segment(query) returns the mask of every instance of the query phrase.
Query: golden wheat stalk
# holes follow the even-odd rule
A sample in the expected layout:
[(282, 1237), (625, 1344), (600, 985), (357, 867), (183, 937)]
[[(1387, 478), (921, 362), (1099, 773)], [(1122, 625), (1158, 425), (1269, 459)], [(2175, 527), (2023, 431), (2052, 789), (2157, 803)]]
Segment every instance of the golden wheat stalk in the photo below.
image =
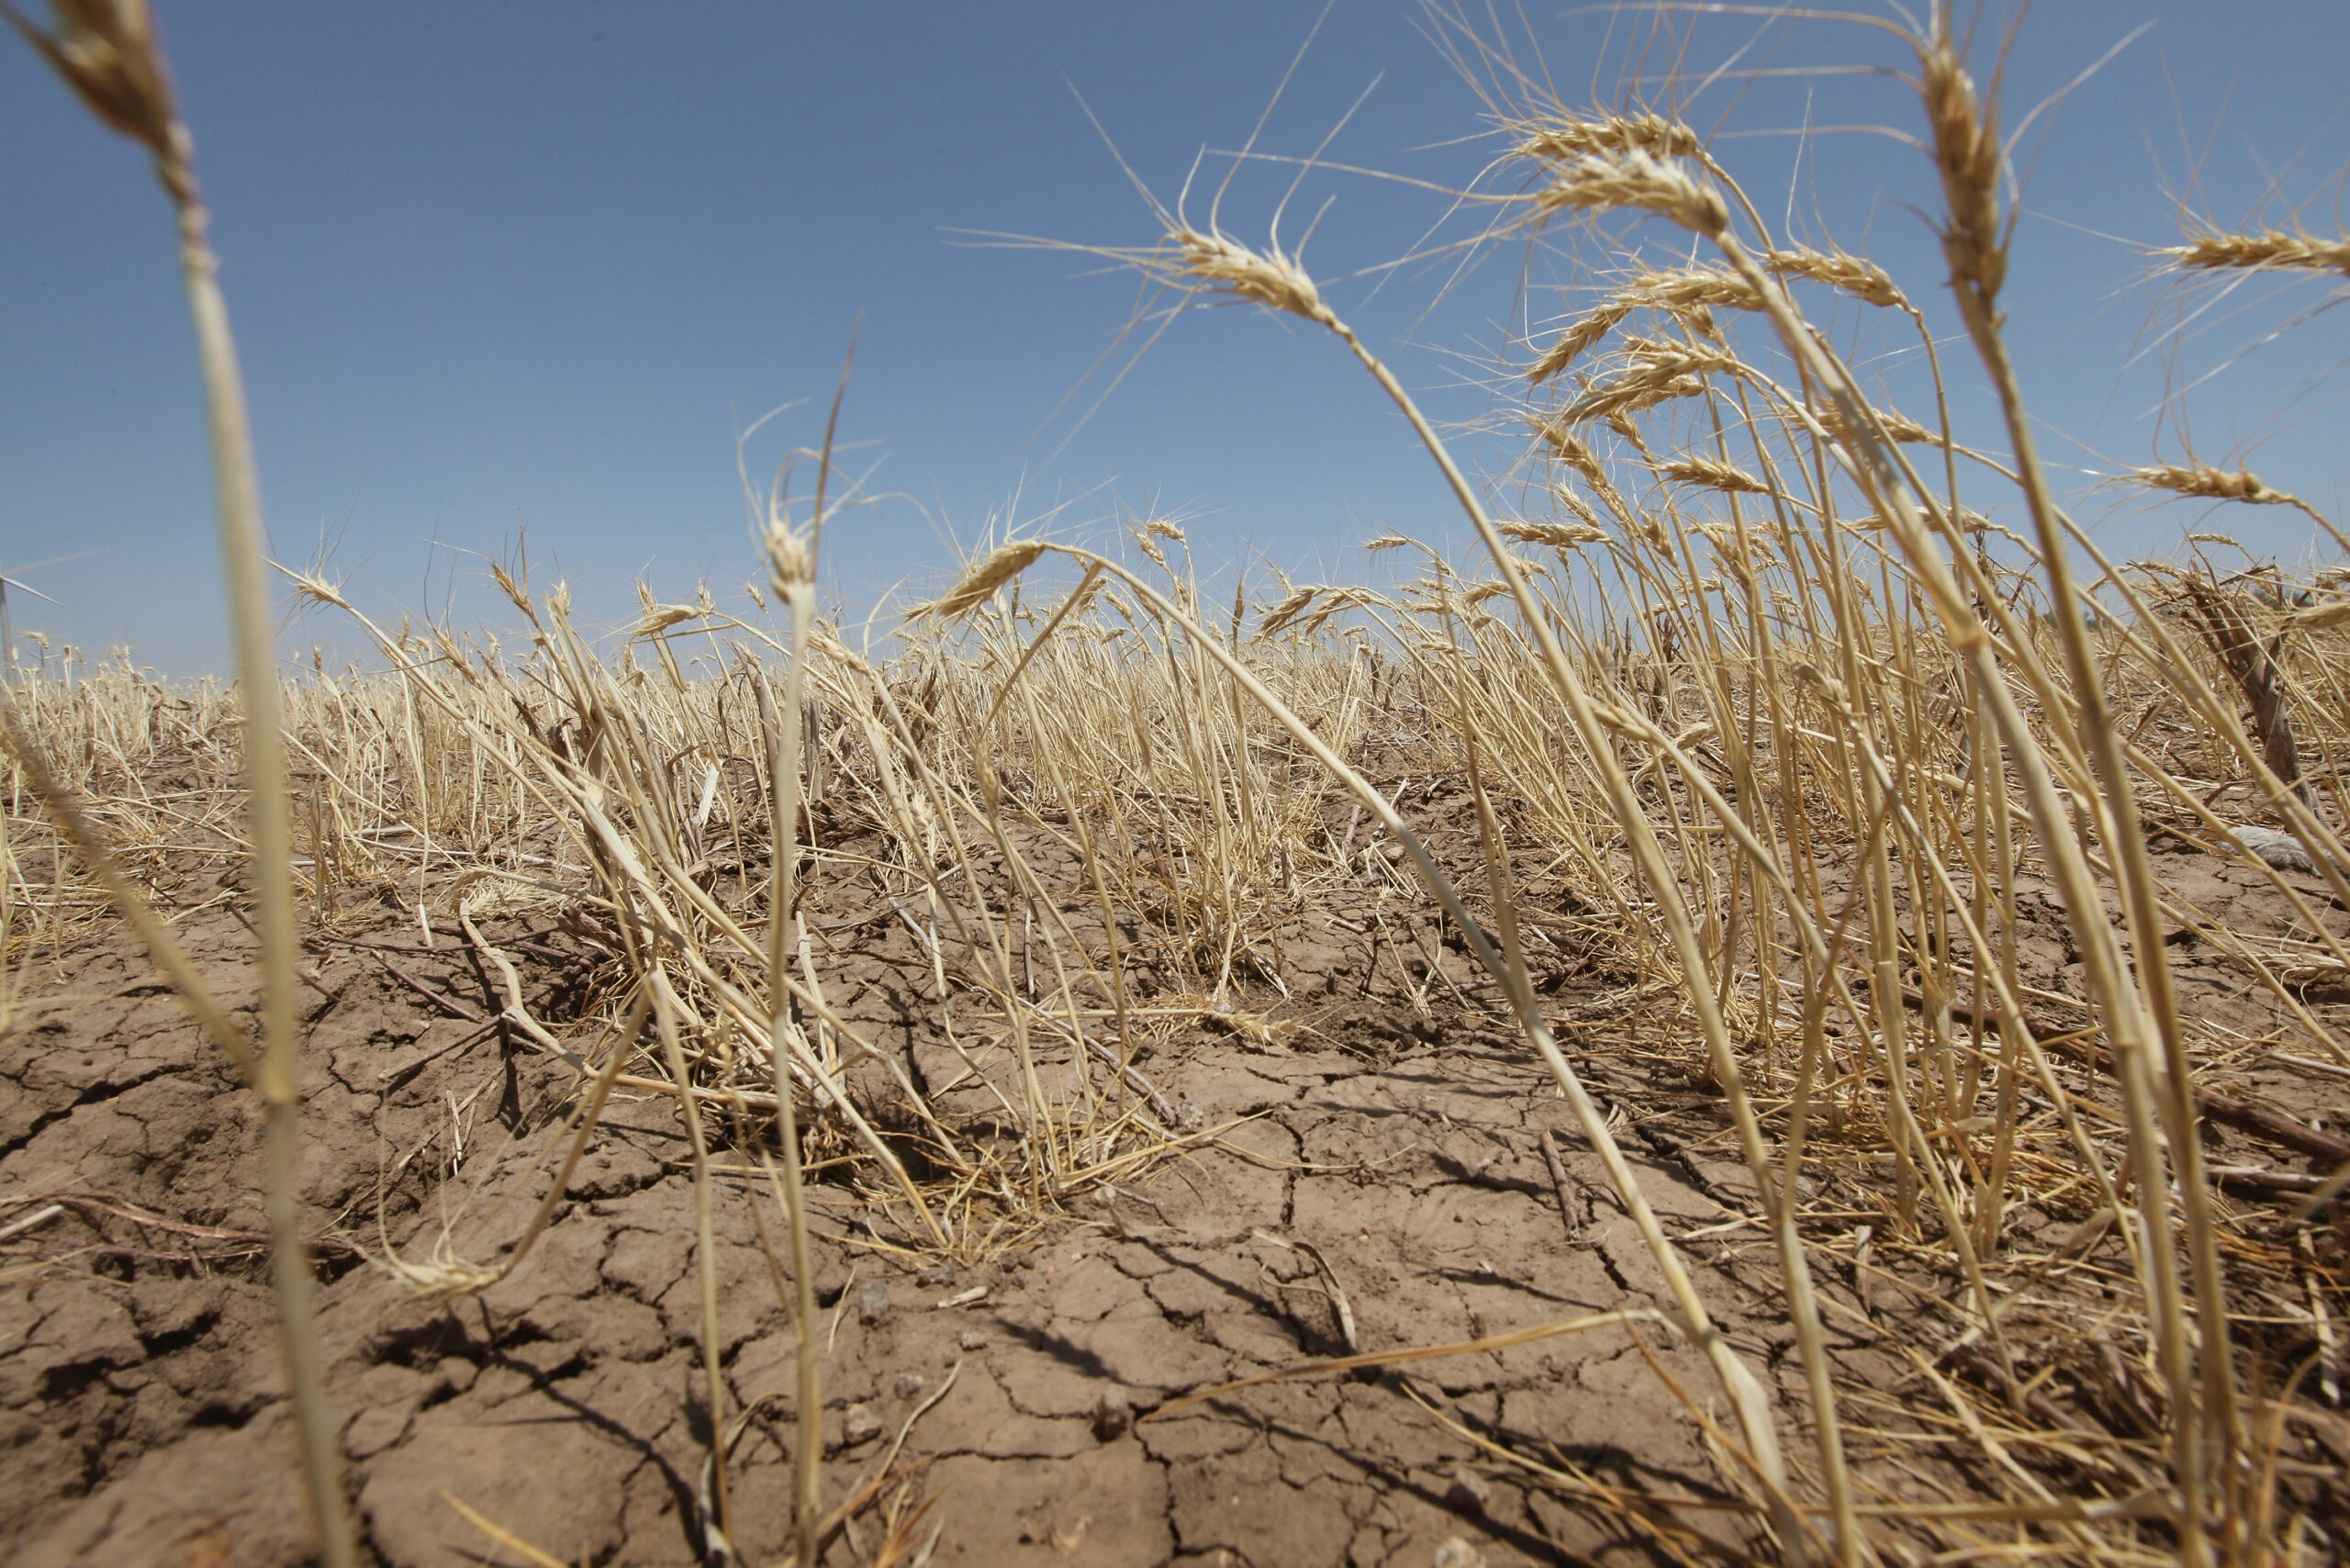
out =
[(1950, 216), (1943, 231), (1943, 245), (1954, 279), (1987, 306), (2003, 286), (2007, 257), (1998, 207), (1998, 181), (2001, 166), (2000, 140), (1995, 119), (1977, 95), (1973, 79), (1948, 41), (1946, 13), (1936, 11), (1942, 31), (1934, 40), (1918, 40), (1923, 100), (1933, 139), (1932, 147)]
[(2345, 552), (2350, 552), (2350, 541), (2335, 524), (2298, 496), (2272, 489), (2247, 469), (2224, 470), (2197, 462), (2181, 465), (2143, 466), (2121, 476), (2126, 481), (2149, 489), (2164, 490), (2189, 498), (2262, 505), (2283, 505), (2298, 509), (2329, 532)]
[(1728, 493), (1769, 494), (1769, 487), (1761, 480), (1728, 463), (1702, 458), (1666, 461), (1656, 465), (1656, 471), (1661, 477), (1676, 482)]
[(205, 386), (224, 567), (230, 597), (240, 696), (244, 709), (243, 749), (263, 977), (263, 1045), (258, 1084), (264, 1105), (265, 1201), (288, 1378), (297, 1419), (308, 1504), (326, 1568), (346, 1568), (354, 1556), (341, 1475), (338, 1428), (325, 1396), (322, 1360), (310, 1318), (313, 1282), (300, 1211), (297, 923), (294, 911), (292, 828), (264, 530), (241, 375), (192, 163), (192, 141), (178, 115), (168, 71), (143, 0), (53, 0), (55, 31), (44, 35), (10, 6), (4, 14), (98, 119), (144, 146), (177, 213), (182, 269)]
[(1047, 546), (1041, 541), (1028, 540), (1003, 543), (969, 566), (944, 595), (908, 612), (908, 619), (927, 616), (944, 621), (957, 618), (992, 597), (998, 589), (1013, 579), (1046, 553)]
[(2181, 271), (2304, 271), (2331, 272), (2350, 275), (2350, 239), (2322, 240), (2304, 234), (2268, 230), (2253, 232), (2207, 234), (2184, 246), (2162, 248), (2154, 252)]
[(1817, 281), (1872, 305), (1907, 309), (1910, 304), (1883, 267), (1863, 258), (1803, 249), (1780, 249), (1767, 252), (1760, 261), (1781, 276)]
[(1331, 315), (1314, 283), (1296, 261), (1273, 245), (1262, 254), (1220, 234), (1179, 227), (1169, 237), (1181, 259), (1179, 274), (1202, 290), (1262, 305), (1272, 309), (1325, 324)]
[(1520, 160), (1548, 162), (1568, 162), (1585, 155), (1637, 152), (1666, 156), (1693, 156), (1701, 150), (1701, 140), (1693, 127), (1649, 112), (1635, 116), (1606, 113), (1584, 115), (1553, 112), (1522, 118), (1504, 128), (1516, 138), (1510, 155)]
[(1643, 151), (1588, 153), (1554, 168), (1552, 180), (1533, 195), (1537, 214), (1545, 217), (1563, 211), (1646, 210), (1667, 218), (1695, 233), (1710, 236), (1725, 231), (1729, 219), (1728, 207), (1712, 184), (1694, 177), (1677, 164), (1662, 160)]
[(2262, 504), (2297, 504), (2292, 498), (2271, 489), (2249, 470), (2224, 471), (2207, 465), (2188, 465), (2142, 467), (2132, 471), (2123, 477), (2145, 487), (2162, 489), (2189, 497)]
[(1296, 621), (1306, 612), (1323, 590), (1318, 587), (1311, 585), (1295, 588), (1265, 612), (1260, 621), (1253, 640), (1261, 641), (1273, 635)]
[(1528, 385), (1539, 386), (1568, 367), (1574, 360), (1615, 329), (1635, 308), (1635, 302), (1619, 296), (1602, 304), (1559, 335), (1526, 374)]
[(1518, 542), (1543, 545), (1557, 549), (1568, 549), (1605, 540), (1607, 536), (1606, 531), (1595, 525), (1569, 524), (1534, 521), (1496, 522), (1496, 529), (1503, 536)]
[(1693, 267), (1668, 271), (1643, 273), (1625, 290), (1625, 296), (1677, 313), (1720, 308), (1758, 311), (1762, 306), (1755, 293), (1733, 273), (1713, 267)]

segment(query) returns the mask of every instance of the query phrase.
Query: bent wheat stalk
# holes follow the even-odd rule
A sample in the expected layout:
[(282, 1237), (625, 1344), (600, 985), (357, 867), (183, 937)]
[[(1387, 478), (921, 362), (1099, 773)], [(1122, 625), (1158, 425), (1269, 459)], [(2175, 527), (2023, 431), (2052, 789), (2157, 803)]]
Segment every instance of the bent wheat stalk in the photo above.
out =
[[(1836, 1516), (1839, 1556), (1847, 1568), (1857, 1568), (1861, 1552), (1824, 1340), (1793, 1207), (1780, 1204), (1755, 1115), (1711, 980), (1701, 940), (1678, 893), (1678, 879), (1632, 782), (1614, 755), (1595, 703), (1499, 531), (1442, 440), (1393, 372), (1329, 307), (1298, 260), (1273, 245), (1261, 255), (1216, 231), (1202, 236), (1179, 216), (1152, 204), (1167, 232), (1161, 250), (1128, 259), (1179, 288), (1251, 301), (1320, 325), (1339, 338), (1409, 421), (1495, 564), (1628, 840), (1643, 880), (1652, 889), (1718, 1081), (1722, 1085), (1780, 1257), (1814, 1408), (1823, 1478)], [(1582, 152), (1534, 199), (1539, 211), (1637, 208), (1663, 215), (1700, 234), (1724, 235), (1729, 218), (1722, 196), (1673, 163), (1637, 151)], [(1679, 1262), (1659, 1227), (1649, 1243), (1735, 1403), (1756, 1462), (1774, 1487), (1784, 1493), (1785, 1474), (1765, 1399), (1752, 1374), (1711, 1328)], [(1572, 1074), (1528, 998), (1520, 1017), (1564, 1090)], [(1780, 1512), (1783, 1546), (1795, 1558), (1802, 1555), (1802, 1527), (1790, 1504)], [(1513, 991), (1506, 968), (1462, 919), (1481, 960)], [(1621, 1189), (1630, 1177), (1610, 1160), (1610, 1173)], [(1433, 866), (1416, 849), (1423, 872), (1434, 878)]]

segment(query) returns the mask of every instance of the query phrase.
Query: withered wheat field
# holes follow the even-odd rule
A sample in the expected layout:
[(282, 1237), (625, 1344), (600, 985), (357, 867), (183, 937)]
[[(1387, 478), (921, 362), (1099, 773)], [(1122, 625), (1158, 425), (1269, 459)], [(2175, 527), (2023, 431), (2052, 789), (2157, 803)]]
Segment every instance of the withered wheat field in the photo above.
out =
[[(1382, 537), (1398, 587), (1259, 581), (1209, 595), (1180, 527), (1150, 517), (991, 539), (877, 653), (816, 604), (824, 527), (861, 500), (822, 444), (759, 499), (767, 573), (751, 605), (645, 600), (632, 632), (592, 641), (519, 554), (495, 568), (510, 634), (368, 622), (322, 575), (278, 579), (373, 649), (352, 671), (275, 671), (234, 358), (167, 76), (137, 6), (60, 3), (51, 60), (106, 122), (147, 145), (181, 218), (249, 655), (242, 683), (158, 683), (118, 663), (48, 667), (8, 687), (0, 1019), (0, 1551), (19, 1562), (1444, 1564), (1550, 1562), (2326, 1562), (2350, 1550), (2343, 1356), (2350, 1082), (2350, 572), (2250, 566), (2213, 532), (2234, 505), (2299, 508), (2333, 559), (2334, 524), (2247, 473), (2187, 464), (2132, 475), (2203, 531), (2165, 562), (2106, 561), (2051, 492), (1999, 321), (2009, 262), (1997, 123), (1939, 17), (1908, 42), (1947, 270), (1915, 278), (1780, 240), (1695, 131), (1662, 111), (1574, 107), (1496, 68), (1485, 238), (1556, 247), (1585, 286), (1495, 375), (1495, 409), (1527, 441), (1504, 508), (1280, 242), (1248, 245), (1172, 199), (1125, 262), (1184, 297), (1258, 306), (1382, 387), (1453, 488), (1478, 547), (1467, 557)], [(2202, 234), (2150, 259), (2178, 288), (2255, 268), (2339, 288), (2350, 244), (2270, 231)], [(1939, 404), (1897, 409), (1841, 357), (1863, 335), (1919, 344)], [(1998, 451), (1954, 436), (1943, 381), (2005, 417)], [(1964, 332), (1936, 341), (1916, 300), (1947, 289)]]

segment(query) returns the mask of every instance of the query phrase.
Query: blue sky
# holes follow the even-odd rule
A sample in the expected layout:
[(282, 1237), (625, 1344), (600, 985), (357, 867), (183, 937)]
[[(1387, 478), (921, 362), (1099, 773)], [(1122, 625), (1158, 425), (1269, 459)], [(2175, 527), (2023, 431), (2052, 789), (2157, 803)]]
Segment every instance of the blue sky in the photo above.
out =
[[(1064, 409), (1135, 308), (1136, 283), (1076, 256), (958, 244), (956, 230), (1002, 230), (1108, 246), (1148, 243), (1149, 216), (1070, 89), (1081, 94), (1139, 177), (1171, 196), (1198, 151), (1242, 142), (1321, 11), (1318, 3), (691, 6), (160, 4), (160, 18), (197, 151), (250, 389), (274, 548), (297, 562), (327, 539), (362, 608), (493, 620), (471, 552), (500, 549), (524, 523), (541, 583), (565, 577), (591, 622), (626, 618), (640, 574), (666, 599), (733, 590), (752, 574), (734, 435), (768, 409), (804, 398), (751, 447), (755, 468), (814, 438), (854, 326), (863, 332), (842, 427), (885, 499), (827, 537), (826, 587), (855, 609), (898, 583), (931, 584), (1003, 509), (1097, 532), (1120, 505), (1183, 515), (1207, 566), (1263, 553), (1304, 577), (1361, 575), (1352, 545), (1386, 527), (1453, 540), (1460, 527), (1407, 431), (1333, 342), (1243, 309), (1187, 314), (1080, 430)], [(2006, 87), (2010, 123), (2148, 20), (2156, 25), (2032, 127), (2009, 304), (2030, 398), (2058, 464), (2098, 471), (2180, 454), (2164, 382), (2203, 377), (2184, 406), (2199, 455), (2252, 466), (2338, 518), (2350, 511), (2340, 281), (2184, 296), (2150, 281), (2142, 246), (2177, 242), (2180, 197), (2223, 225), (2276, 220), (2341, 233), (2350, 6), (2048, 0), (2027, 14)], [(166, 208), (134, 149), (97, 129), (14, 39), (0, 46), (0, 566), (93, 551), (29, 576), (68, 609), (14, 600), (17, 625), (182, 675), (225, 667), (226, 644), (196, 384)], [(1931, 172), (1912, 150), (1836, 125), (1918, 126), (1916, 101), (1889, 78), (1801, 68), (1900, 62), (1892, 40), (1859, 27), (1710, 16), (1690, 23), (1694, 65), (1728, 58), (1781, 73), (1717, 84), (1688, 108), (1774, 221), (1878, 257), (1953, 331), (1930, 230)], [(1376, 80), (1327, 157), (1458, 185), (1483, 166), (1479, 102), (1431, 42), (1428, 15), (1404, 0), (1337, 0), (1258, 145), (1307, 154)], [(1441, 417), (1472, 421), (1496, 406), (1478, 379), (1514, 330), (1558, 312), (1558, 265), (1518, 249), (1332, 284), (1333, 299)], [(1416, 189), (1326, 172), (1308, 180), (1291, 221), (1333, 198), (1305, 259), (1333, 279), (1405, 253), (1445, 218), (1442, 200)], [(1663, 63), (1628, 51), (1627, 12), (1527, 10), (1546, 65), (1570, 100), (1623, 102)], [(2071, 475), (2081, 512), (2127, 554), (2213, 523), (2288, 560), (2311, 554), (2293, 514), (2149, 506)], [(1289, 174), (1260, 166), (1234, 185), (1225, 227), (1258, 241)], [(288, 622), (287, 652), (356, 644), (315, 613)], [(1997, 444), (1986, 403), (1962, 393), (1961, 423)], [(2162, 346), (2182, 307), (2209, 306), (2176, 354)], [(1638, 237), (1661, 259), (1677, 241), (1653, 225)], [(1986, 12), (1986, 61), (2008, 13)]]

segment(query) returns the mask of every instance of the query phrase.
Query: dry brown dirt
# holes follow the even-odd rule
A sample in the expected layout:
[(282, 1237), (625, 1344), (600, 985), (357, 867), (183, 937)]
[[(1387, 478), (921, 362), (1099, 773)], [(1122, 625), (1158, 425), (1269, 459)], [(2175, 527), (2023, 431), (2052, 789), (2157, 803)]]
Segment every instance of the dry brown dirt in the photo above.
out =
[[(1453, 1343), (1623, 1306), (1663, 1308), (1662, 1281), (1546, 1076), (1505, 1025), (1438, 989), (1424, 1018), (1368, 935), (1328, 922), (1292, 934), (1290, 999), (1251, 999), (1303, 1026), (1270, 1043), (1203, 1022), (1142, 1062), (1192, 1138), (1126, 1182), (1010, 1232), (960, 1267), (867, 1233), (846, 1187), (815, 1188), (828, 1502), (910, 1462), (902, 1534), (941, 1563), (1349, 1565), (1469, 1563), (1665, 1560), (1627, 1517), (1565, 1502), (1434, 1417), (1625, 1488), (1735, 1502), (1707, 1448), (1702, 1412), (1728, 1420), (1704, 1359), (1658, 1327), (1601, 1330), (1441, 1361), (1271, 1384), (1155, 1414), (1185, 1393), (1344, 1351), (1337, 1312), (1301, 1242), (1329, 1260), (1364, 1350)], [(499, 1559), (452, 1497), (565, 1562), (693, 1562), (706, 1442), (688, 1148), (674, 1098), (621, 1091), (546, 1237), (507, 1282), (455, 1306), (419, 1306), (358, 1251), (388, 1241), (417, 1258), (449, 1232), (487, 1262), (520, 1226), (540, 1159), (576, 1087), (570, 1070), (434, 1007), (400, 973), (472, 1009), (484, 996), (464, 944), (385, 914), (381, 928), (310, 943), (302, 1203), (319, 1248), (319, 1316), (355, 1516), (374, 1562), (419, 1568)], [(105, 927), (27, 963), (0, 1085), (0, 1556), (19, 1563), (275, 1565), (307, 1558), (263, 1246), (257, 1111), (126, 937)], [(1718, 1094), (1652, 1038), (1595, 1029), (1579, 1063), (1610, 1104), (1649, 1196), (1685, 1249), (1708, 1307), (1780, 1403), (1783, 1439), (1800, 1465), (1806, 1406), (1771, 1256), (1751, 1226)], [(741, 1428), (729, 1473), (735, 1544), (749, 1562), (788, 1553), (794, 1343), (752, 1205), (782, 1234), (764, 1187), (721, 1174), (717, 1222), (722, 1364)], [(1875, 1266), (1818, 1265), (1841, 1377), (1887, 1394), (1855, 1425), (1893, 1432), (1917, 1379), (1900, 1347), (1947, 1339), (1957, 1281), (1881, 1240)], [(836, 955), (851, 1015), (886, 1031), (936, 1084), (952, 1062), (920, 1027), (927, 967), (901, 928)], [(1882, 1499), (1962, 1495), (1986, 1480), (1929, 1445), (1853, 1437), (1863, 1483)], [(576, 996), (573, 938), (512, 920), (488, 928), (554, 1020)], [(251, 937), (219, 904), (186, 917), (182, 933), (233, 1002), (252, 1006)], [(2305, 1118), (2338, 1118), (2350, 1081), (2253, 1067), (2232, 1081)], [(2134, 1393), (2058, 1376), (2044, 1385), (2068, 1418), (2126, 1431)], [(2266, 1004), (2189, 945), (2180, 950), (2193, 1007), (2255, 1011)], [(2255, 876), (2211, 860), (2198, 885), (2232, 922), (2274, 917)], [(1876, 1201), (1824, 1166), (1815, 1235), (1845, 1236)], [(888, 1489), (832, 1548), (834, 1563), (884, 1553)], [(2215, 1160), (2304, 1170), (2308, 1165), (2246, 1134), (2216, 1128)], [(1554, 1136), (1585, 1222), (1571, 1235), (1538, 1141)], [(1698, 1518), (1732, 1558), (1758, 1538), (1736, 1506)], [(2019, 1235), (2069, 1236), (2080, 1207), (2019, 1213)], [(1473, 1001), (1469, 969), (1430, 926), (1432, 952)], [(2076, 1287), (2099, 1308), (2129, 1286), (2117, 1271)], [(2038, 984), (2062, 988), (2065, 953), (2053, 936)]]

